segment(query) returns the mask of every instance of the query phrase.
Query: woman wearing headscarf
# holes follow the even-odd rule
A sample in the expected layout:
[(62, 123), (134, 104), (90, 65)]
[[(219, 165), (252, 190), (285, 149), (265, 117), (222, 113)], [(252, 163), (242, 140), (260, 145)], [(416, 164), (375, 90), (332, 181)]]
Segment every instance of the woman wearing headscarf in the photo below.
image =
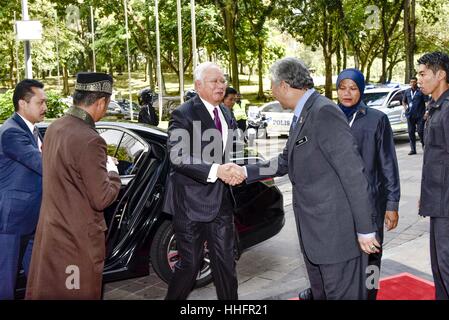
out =
[[(378, 228), (377, 235), (380, 244), (382, 245), (384, 233), (384, 222), (388, 231), (394, 229), (398, 222), (398, 209), (400, 197), (400, 183), (398, 166), (392, 130), (387, 115), (380, 111), (366, 106), (362, 99), (365, 87), (364, 75), (358, 69), (346, 69), (341, 72), (337, 79), (337, 85), (338, 105), (345, 114), (363, 160), (367, 176), (372, 190), (377, 212), (375, 219)], [(378, 266), (377, 271), (368, 272), (368, 276), (376, 274), (376, 288), (380, 270), (382, 251), (369, 255), (369, 266)], [(377, 289), (368, 290), (368, 299), (376, 300)]]
[[(400, 186), (398, 166), (392, 130), (387, 115), (380, 111), (366, 106), (362, 99), (365, 87), (364, 75), (358, 69), (345, 69), (338, 75), (336, 86), (339, 101), (338, 105), (345, 115), (364, 163), (366, 174), (371, 187), (372, 195), (376, 208), (376, 214), (375, 219), (377, 227), (377, 240), (382, 246), (384, 233), (383, 224), (389, 230), (396, 228), (398, 221), (398, 208), (400, 196)], [(368, 300), (376, 300), (382, 253), (381, 248), (378, 248), (377, 252), (369, 255), (369, 269), (367, 269), (367, 278)], [(299, 293), (300, 299), (314, 299), (309, 288)]]

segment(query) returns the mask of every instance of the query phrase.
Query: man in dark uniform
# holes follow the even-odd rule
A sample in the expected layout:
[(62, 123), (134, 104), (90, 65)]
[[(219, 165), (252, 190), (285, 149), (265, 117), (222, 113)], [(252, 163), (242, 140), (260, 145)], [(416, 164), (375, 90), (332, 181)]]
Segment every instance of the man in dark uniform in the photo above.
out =
[(145, 123), (156, 126), (159, 124), (159, 120), (153, 106), (153, 101), (156, 95), (149, 89), (145, 89), (140, 91), (138, 95), (138, 101), (141, 108), (138, 118), (138, 123)]
[(424, 55), (418, 60), (419, 66), (418, 73), (421, 90), (426, 95), (431, 94), (432, 99), (429, 105), (429, 116), (425, 126), (425, 143), (420, 202), (419, 207), (419, 215), (430, 217), (430, 247), (431, 263), (435, 286), (437, 300), (449, 300), (449, 55), (439, 52), (433, 52)]
[(424, 116), (426, 109), (425, 104), (429, 98), (418, 88), (416, 76), (410, 79), (410, 84), (411, 88), (407, 89), (404, 94), (403, 103), (405, 110), (405, 116), (407, 117), (408, 131), (410, 142), (411, 151), (407, 154), (412, 155), (416, 154), (416, 137), (415, 133), (417, 130), (422, 146), (424, 146)]

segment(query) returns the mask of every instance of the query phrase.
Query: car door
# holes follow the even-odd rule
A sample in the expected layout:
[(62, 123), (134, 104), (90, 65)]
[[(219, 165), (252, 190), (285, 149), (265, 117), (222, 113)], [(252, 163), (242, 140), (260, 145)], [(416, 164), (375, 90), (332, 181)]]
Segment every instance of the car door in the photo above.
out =
[(118, 199), (105, 210), (105, 217), (108, 227), (107, 238), (107, 256), (105, 264), (105, 272), (116, 268), (117, 263), (125, 263), (133, 253), (134, 248), (139, 247), (143, 242), (149, 230), (149, 221), (156, 212), (155, 208), (158, 207), (162, 185), (158, 183), (164, 160), (159, 159), (161, 146), (151, 144), (134, 132), (118, 126), (97, 126), (97, 132), (105, 139), (107, 146), (107, 153), (118, 160), (118, 169), (122, 184)]
[(393, 130), (396, 134), (402, 131), (406, 131), (407, 121), (405, 115), (405, 111), (402, 102), (404, 95), (405, 90), (398, 90), (392, 94), (387, 106), (388, 110), (389, 110), (388, 115), (389, 120)]

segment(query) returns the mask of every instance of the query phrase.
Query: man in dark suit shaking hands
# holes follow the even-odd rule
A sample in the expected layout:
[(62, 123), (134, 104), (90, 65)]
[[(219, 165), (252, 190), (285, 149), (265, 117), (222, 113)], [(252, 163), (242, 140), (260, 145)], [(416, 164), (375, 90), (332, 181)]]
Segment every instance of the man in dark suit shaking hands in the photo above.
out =
[(367, 299), (366, 272), (368, 254), (378, 252), (380, 246), (375, 237), (376, 227), (374, 223), (375, 209), (370, 197), (368, 181), (364, 173), (363, 163), (343, 112), (330, 100), (322, 96), (314, 90), (313, 80), (304, 64), (297, 58), (286, 58), (276, 62), (271, 69), (272, 93), (284, 108), (294, 109), (294, 114), (288, 140), (282, 153), (277, 157), (263, 164), (250, 165), (246, 167), (248, 183), (258, 180), (267, 175), (278, 176), (288, 174), (292, 183), (293, 205), (298, 234), (314, 299)]
[(14, 113), (0, 128), (0, 300), (7, 299), (13, 299), (17, 274), (21, 266), (28, 275), (34, 236), (39, 214), (42, 194), (42, 165), (41, 148), (42, 142), (35, 124), (43, 120), (47, 109), (46, 104), (47, 99), (43, 89), (44, 85), (36, 80), (26, 79), (17, 84), (13, 95)]
[(231, 120), (221, 104), (226, 88), (226, 81), (220, 67), (210, 62), (198, 65), (194, 73), (195, 87), (198, 94), (173, 111), (168, 130), (168, 145), (171, 167), (167, 184), (164, 211), (173, 215), (173, 225), (180, 259), (175, 266), (175, 270), (169, 285), (166, 300), (186, 299), (193, 287), (203, 259), (204, 242), (207, 241), (212, 272), (218, 299), (234, 300), (238, 298), (237, 291), (238, 284), (235, 268), (233, 211), (231, 190), (228, 184), (234, 185), (242, 182), (245, 177), (236, 164), (226, 164), (232, 144), (232, 131)]

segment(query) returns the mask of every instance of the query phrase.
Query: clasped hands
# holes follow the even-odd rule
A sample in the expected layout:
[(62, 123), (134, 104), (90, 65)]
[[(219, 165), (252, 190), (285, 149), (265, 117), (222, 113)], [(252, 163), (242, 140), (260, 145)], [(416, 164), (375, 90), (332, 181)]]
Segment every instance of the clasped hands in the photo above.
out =
[(243, 182), (246, 178), (245, 169), (233, 163), (226, 163), (228, 164), (223, 164), (218, 167), (217, 173), (217, 177), (227, 184), (234, 186), (239, 184)]

